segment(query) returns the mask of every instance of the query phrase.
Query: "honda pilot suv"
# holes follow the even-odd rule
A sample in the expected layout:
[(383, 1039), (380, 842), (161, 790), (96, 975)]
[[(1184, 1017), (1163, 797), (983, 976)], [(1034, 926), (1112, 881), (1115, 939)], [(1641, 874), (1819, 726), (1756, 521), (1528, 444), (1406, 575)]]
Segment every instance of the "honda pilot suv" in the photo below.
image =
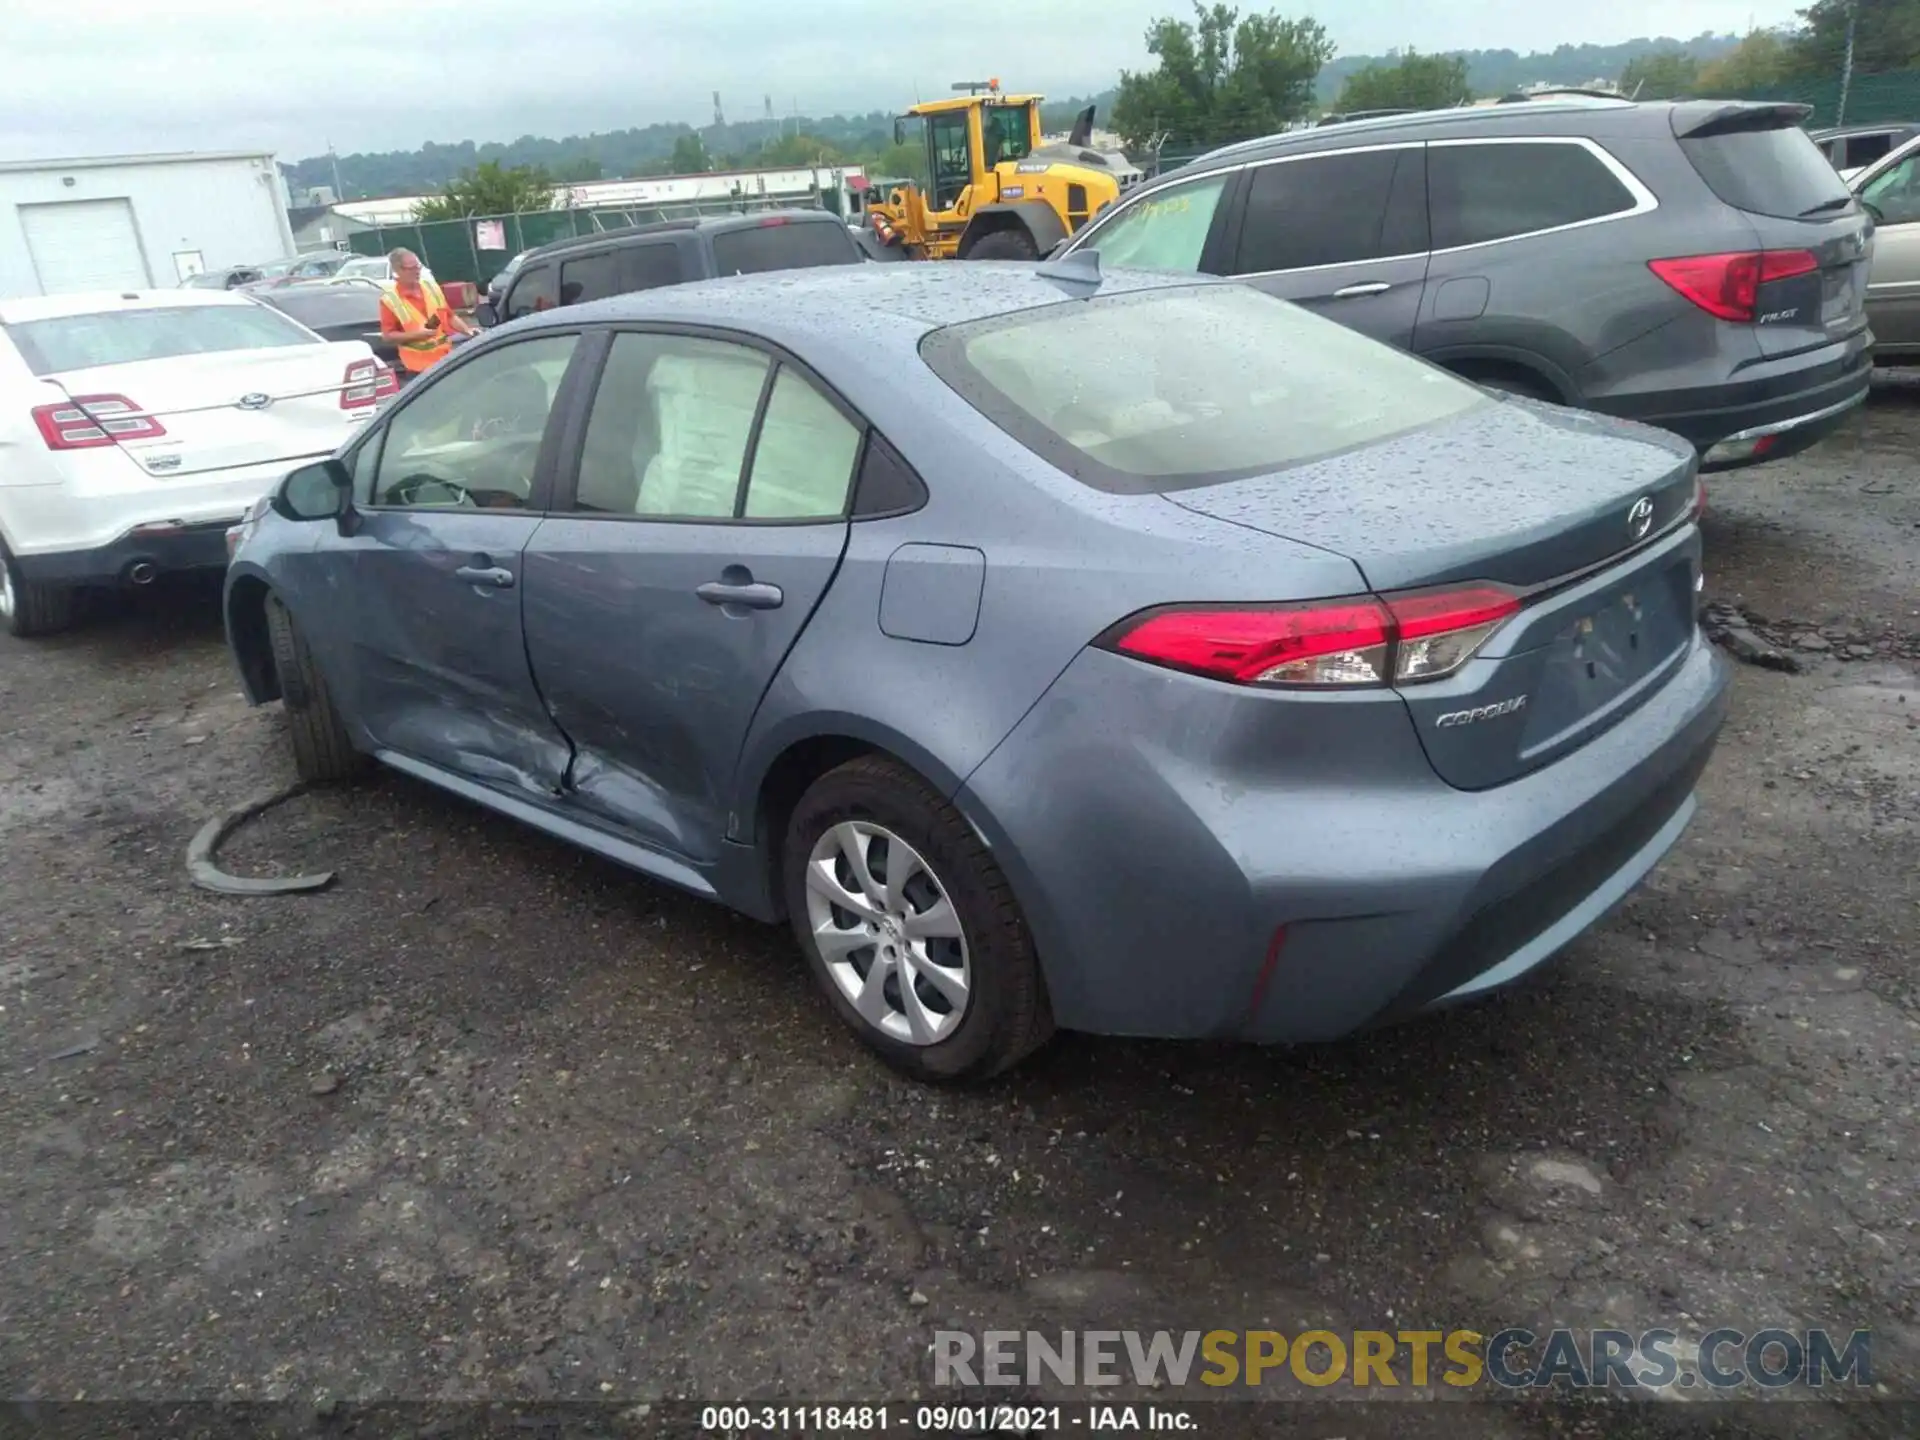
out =
[(1801, 125), (1806, 106), (1716, 101), (1641, 103), (1585, 97), (1380, 117), (1279, 135), (1218, 150), (1139, 188), (1055, 253), (1096, 250), (1104, 264), (1235, 276), (1495, 389), (1649, 423), (1692, 441), (1708, 470), (1793, 455), (1835, 428), (1866, 395), (1873, 345), (1864, 307), (1873, 224)]

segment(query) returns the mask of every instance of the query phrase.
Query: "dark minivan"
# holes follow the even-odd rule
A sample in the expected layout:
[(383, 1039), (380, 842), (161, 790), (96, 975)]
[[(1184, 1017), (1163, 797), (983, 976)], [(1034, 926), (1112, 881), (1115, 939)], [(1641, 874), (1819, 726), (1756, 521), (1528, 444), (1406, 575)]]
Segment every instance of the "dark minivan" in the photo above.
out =
[(482, 325), (504, 323), (530, 313), (685, 282), (739, 274), (866, 262), (851, 230), (840, 216), (824, 210), (783, 210), (666, 221), (563, 240), (529, 251), (516, 262), (516, 269), (498, 302), (482, 303), (478, 313)]
[(1278, 135), (1217, 151), (1130, 193), (1062, 249), (1096, 249), (1105, 265), (1232, 275), (1495, 389), (1649, 423), (1691, 440), (1708, 470), (1786, 457), (1831, 432), (1867, 394), (1873, 340), (1864, 309), (1872, 222), (1803, 128), (1806, 106), (1734, 101), (1635, 102), (1575, 97), (1376, 118)]

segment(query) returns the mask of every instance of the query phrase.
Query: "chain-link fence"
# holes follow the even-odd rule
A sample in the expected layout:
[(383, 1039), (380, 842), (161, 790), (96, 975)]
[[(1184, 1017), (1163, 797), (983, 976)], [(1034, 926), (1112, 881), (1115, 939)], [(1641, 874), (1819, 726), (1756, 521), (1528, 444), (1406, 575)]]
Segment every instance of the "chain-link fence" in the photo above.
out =
[(1839, 76), (1817, 81), (1806, 81), (1742, 91), (1740, 99), (1811, 104), (1814, 113), (1805, 122), (1811, 129), (1840, 124), (1853, 125), (1912, 121), (1920, 111), (1920, 71), (1910, 70), (1853, 76), (1848, 86), (1844, 118), (1839, 113), (1841, 82)]
[(758, 195), (656, 206), (552, 210), (375, 227), (349, 236), (348, 245), (357, 255), (380, 256), (402, 246), (415, 252), (438, 281), (470, 282), (483, 286), (517, 253), (562, 239), (666, 220), (710, 215), (749, 213), (778, 208), (824, 208), (819, 197), (763, 197)]

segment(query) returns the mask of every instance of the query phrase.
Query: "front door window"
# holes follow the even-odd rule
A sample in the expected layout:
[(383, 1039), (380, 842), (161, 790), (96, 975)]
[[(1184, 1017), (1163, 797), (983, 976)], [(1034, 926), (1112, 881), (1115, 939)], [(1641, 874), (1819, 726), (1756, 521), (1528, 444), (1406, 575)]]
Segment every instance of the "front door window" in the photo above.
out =
[(927, 127), (933, 195), (932, 208), (939, 211), (950, 210), (957, 204), (962, 193), (972, 183), (972, 164), (969, 140), (969, 115), (965, 110), (935, 115), (929, 118)]

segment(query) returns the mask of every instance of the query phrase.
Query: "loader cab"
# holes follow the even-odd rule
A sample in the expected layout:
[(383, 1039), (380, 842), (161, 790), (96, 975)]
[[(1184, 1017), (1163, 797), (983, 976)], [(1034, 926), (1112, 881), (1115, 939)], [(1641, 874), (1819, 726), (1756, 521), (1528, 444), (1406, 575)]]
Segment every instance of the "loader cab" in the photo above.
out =
[(995, 81), (978, 87), (955, 86), (988, 92), (919, 106), (895, 122), (895, 143), (907, 143), (906, 121), (921, 121), (930, 183), (927, 198), (927, 210), (943, 216), (956, 210), (969, 187), (980, 184), (1001, 164), (1023, 161), (1040, 145), (1038, 105), (1032, 97), (1002, 97)]

